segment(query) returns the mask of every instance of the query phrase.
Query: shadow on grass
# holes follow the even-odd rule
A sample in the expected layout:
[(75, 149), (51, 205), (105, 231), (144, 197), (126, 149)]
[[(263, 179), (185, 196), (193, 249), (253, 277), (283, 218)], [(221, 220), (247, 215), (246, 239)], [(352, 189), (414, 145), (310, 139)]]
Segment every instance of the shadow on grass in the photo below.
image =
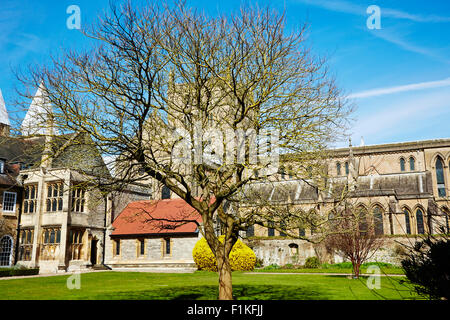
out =
[[(118, 292), (110, 294), (104, 294), (93, 299), (122, 300), (216, 300), (218, 296), (218, 286), (202, 286), (200, 287), (188, 286), (182, 287), (135, 291), (130, 292), (126, 291)], [(233, 295), (235, 300), (327, 300), (329, 297), (317, 291), (306, 288), (293, 286), (252, 285), (248, 286), (236, 285), (233, 288)]]

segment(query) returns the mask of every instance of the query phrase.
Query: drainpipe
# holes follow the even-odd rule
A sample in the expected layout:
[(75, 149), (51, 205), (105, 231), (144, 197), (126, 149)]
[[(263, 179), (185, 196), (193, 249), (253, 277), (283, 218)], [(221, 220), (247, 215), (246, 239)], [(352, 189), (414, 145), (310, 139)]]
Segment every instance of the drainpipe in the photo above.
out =
[[(21, 218), (23, 207), (22, 209), (23, 201), (22, 203), (23, 197), (23, 191), (21, 187), (20, 193), (19, 191), (18, 194), (18, 200), (19, 206), (18, 217), (16, 233), (16, 239), (14, 247), (14, 261), (13, 265), (16, 265), (18, 260), (19, 249), (20, 233), (20, 228)], [(26, 178), (26, 176), (20, 176), (21, 182), (22, 187)]]
[(104, 197), (105, 208), (104, 213), (104, 225), (103, 236), (102, 255), (102, 261), (101, 265), (105, 267), (110, 270), (112, 270), (112, 268), (106, 265), (105, 264), (105, 259), (106, 241), (106, 232), (107, 222), (108, 204), (108, 195), (107, 193)]

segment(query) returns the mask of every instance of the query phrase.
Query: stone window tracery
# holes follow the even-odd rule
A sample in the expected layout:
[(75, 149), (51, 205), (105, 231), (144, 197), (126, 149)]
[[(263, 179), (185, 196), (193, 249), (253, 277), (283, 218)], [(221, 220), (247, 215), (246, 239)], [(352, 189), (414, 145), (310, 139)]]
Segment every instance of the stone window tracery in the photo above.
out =
[(83, 188), (78, 186), (74, 186), (72, 190), (71, 199), (71, 210), (72, 212), (83, 213), (85, 212), (85, 205), (86, 199), (85, 201), (86, 190)]
[(37, 185), (28, 185), (24, 187), (24, 191), (23, 212), (25, 213), (34, 213), (36, 210), (38, 187)]
[(71, 230), (70, 234), (69, 239), (70, 246), (71, 260), (80, 260), (82, 259), (83, 247), (83, 240), (84, 230), (79, 230), (73, 229), (75, 230)]
[(424, 219), (422, 210), (420, 208), (416, 210), (416, 214), (417, 232), (419, 234), (423, 234), (425, 233), (424, 226)]
[(25, 261), (30, 261), (31, 259), (33, 244), (33, 240), (34, 230), (32, 229), (23, 229), (22, 231), (21, 229), (20, 244), (19, 255), (19, 259)]
[(49, 183), (48, 186), (47, 194), (46, 211), (49, 212), (53, 212), (62, 211), (63, 205), (63, 185), (62, 181), (57, 183)]
[(45, 260), (54, 260), (57, 258), (59, 247), (61, 235), (61, 229), (58, 227), (50, 228), (44, 228), (42, 232), (42, 242), (40, 255), (40, 259)]

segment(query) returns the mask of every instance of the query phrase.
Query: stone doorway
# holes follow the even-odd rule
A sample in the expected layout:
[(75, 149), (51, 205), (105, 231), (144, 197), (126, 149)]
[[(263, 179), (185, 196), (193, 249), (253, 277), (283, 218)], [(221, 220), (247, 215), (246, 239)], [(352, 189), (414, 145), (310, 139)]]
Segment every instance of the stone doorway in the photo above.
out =
[(97, 246), (98, 240), (96, 239), (92, 239), (91, 242), (91, 250), (90, 261), (93, 266), (97, 264)]

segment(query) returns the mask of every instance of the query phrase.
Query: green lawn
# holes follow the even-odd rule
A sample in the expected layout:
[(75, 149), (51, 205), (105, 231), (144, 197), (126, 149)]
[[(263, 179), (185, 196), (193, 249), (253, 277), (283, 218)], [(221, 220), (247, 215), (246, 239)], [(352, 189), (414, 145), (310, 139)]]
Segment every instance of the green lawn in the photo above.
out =
[[(352, 274), (352, 269), (350, 268), (310, 268), (288, 269), (283, 269), (278, 269), (267, 270), (263, 269), (255, 269), (255, 272), (262, 272), (285, 273), (327, 273), (348, 274)], [(380, 268), (380, 275), (403, 275), (405, 270), (398, 268), (384, 267), (386, 268)], [(361, 268), (361, 274), (367, 273), (367, 268)]]
[[(74, 300), (107, 299), (172, 300), (176, 299), (203, 300), (216, 300), (218, 295), (218, 277), (216, 273), (208, 272), (197, 272), (190, 274), (164, 274), (137, 272), (95, 272), (80, 274), (80, 280), (81, 288), (69, 290), (66, 285), (69, 275), (20, 279), (0, 280), (1, 299), (56, 299)], [(366, 277), (355, 280), (342, 276), (311, 275), (269, 274), (233, 272), (233, 290), (235, 299), (242, 300), (336, 300), (413, 299), (417, 297), (410, 288), (398, 282), (404, 277), (381, 277), (381, 290), (369, 290), (366, 285)]]

